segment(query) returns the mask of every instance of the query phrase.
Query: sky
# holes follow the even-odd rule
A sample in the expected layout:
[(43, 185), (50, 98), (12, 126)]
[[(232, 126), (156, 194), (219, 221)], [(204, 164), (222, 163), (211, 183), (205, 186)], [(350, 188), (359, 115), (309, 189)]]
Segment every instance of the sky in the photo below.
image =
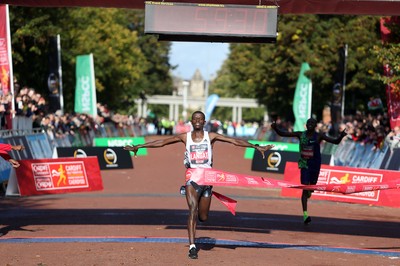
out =
[(192, 42), (172, 42), (170, 57), (170, 65), (177, 65), (177, 67), (173, 72), (173, 74), (187, 80), (191, 79), (197, 69), (199, 69), (204, 80), (207, 80), (214, 76), (215, 77), (223, 62), (227, 57), (229, 50), (229, 44), (227, 43)]

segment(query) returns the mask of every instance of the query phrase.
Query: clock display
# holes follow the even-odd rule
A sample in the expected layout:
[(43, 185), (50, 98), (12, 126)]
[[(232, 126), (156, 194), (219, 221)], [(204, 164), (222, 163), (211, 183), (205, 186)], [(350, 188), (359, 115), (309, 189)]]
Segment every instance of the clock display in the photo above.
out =
[(160, 2), (145, 2), (145, 33), (150, 34), (158, 34), (160, 40), (184, 41), (205, 41), (234, 42), (272, 42), (276, 40), (277, 32), (277, 24), (278, 6), (272, 6), (227, 5), (217, 4), (203, 4)]

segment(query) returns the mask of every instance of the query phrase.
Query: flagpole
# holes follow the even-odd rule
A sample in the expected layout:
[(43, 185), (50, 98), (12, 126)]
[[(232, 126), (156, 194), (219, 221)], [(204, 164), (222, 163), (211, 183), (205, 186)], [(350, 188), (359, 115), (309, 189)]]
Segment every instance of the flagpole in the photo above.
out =
[(15, 103), (14, 84), (13, 71), (11, 42), (10, 24), (9, 19), (9, 8), (7, 4), (5, 5), (6, 15), (6, 24), (7, 44), (9, 67), (9, 76), (10, 90), (12, 97), (11, 109), (12, 111), (12, 118), (16, 117), (15, 116)]
[(91, 80), (91, 87), (93, 91), (92, 92), (92, 101), (91, 106), (92, 104), (91, 110), (92, 108), (92, 114), (91, 114), (95, 119), (97, 116), (97, 99), (96, 90), (95, 79), (94, 60), (93, 55), (94, 54), (90, 53), (89, 58), (90, 58)]
[(344, 51), (344, 66), (343, 77), (342, 92), (342, 96), (341, 113), (341, 117), (343, 120), (344, 116), (345, 101), (345, 97), (346, 79), (346, 67), (347, 63), (348, 49), (348, 44), (345, 44)]
[(57, 38), (57, 55), (58, 57), (57, 62), (58, 66), (59, 84), (59, 97), (61, 113), (64, 114), (64, 105), (63, 92), (62, 73), (61, 54), (61, 47), (60, 36), (58, 33)]

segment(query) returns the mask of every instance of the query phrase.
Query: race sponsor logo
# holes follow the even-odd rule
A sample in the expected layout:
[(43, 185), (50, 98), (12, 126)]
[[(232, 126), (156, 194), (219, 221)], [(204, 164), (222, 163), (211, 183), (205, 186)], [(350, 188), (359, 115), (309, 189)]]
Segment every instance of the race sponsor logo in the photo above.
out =
[(215, 171), (211, 170), (206, 170), (204, 173), (204, 179), (206, 183), (221, 184), (238, 184), (239, 182), (239, 177), (233, 174), (228, 173), (224, 172)]
[(267, 159), (267, 163), (268, 165), (267, 170), (272, 170), (277, 171), (279, 170), (278, 167), (280, 165), (282, 158), (281, 159), (281, 154), (278, 152), (274, 152), (270, 154)]
[(85, 151), (81, 149), (78, 149), (74, 151), (74, 157), (77, 158), (86, 158), (87, 156), (86, 152)]
[[(328, 169), (323, 169), (323, 167), (320, 171), (319, 177), (317, 185), (338, 185), (333, 187), (332, 192), (327, 192), (316, 190), (314, 195), (338, 198), (355, 199), (359, 200), (374, 201), (379, 201), (380, 190), (376, 190), (379, 186), (383, 179), (383, 174), (374, 173), (357, 171), (348, 171)], [(359, 187), (362, 183), (365, 191), (361, 192), (353, 193), (357, 188), (357, 184)], [(344, 193), (346, 194), (331, 193), (336, 192)], [(365, 185), (366, 182), (369, 185)]]
[(48, 164), (32, 164), (32, 169), (34, 176), (46, 176), (50, 175), (50, 170), (48, 166)]
[(118, 167), (117, 161), (118, 159), (116, 152), (112, 149), (110, 148), (108, 148), (104, 150), (103, 156), (106, 163), (106, 167)]
[(246, 177), (245, 175), (245, 179), (247, 182), (247, 184), (252, 185), (257, 185), (260, 183), (256, 180), (254, 179), (256, 178), (250, 177)]
[(36, 188), (37, 191), (48, 190), (68, 189), (81, 188), (85, 188), (89, 187), (88, 180), (85, 167), (83, 162), (77, 161), (79, 162), (62, 162), (46, 163), (48, 162), (40, 163), (33, 163), (31, 166)]
[(224, 182), (225, 181), (225, 177), (224, 173), (217, 173), (217, 178), (218, 182)]

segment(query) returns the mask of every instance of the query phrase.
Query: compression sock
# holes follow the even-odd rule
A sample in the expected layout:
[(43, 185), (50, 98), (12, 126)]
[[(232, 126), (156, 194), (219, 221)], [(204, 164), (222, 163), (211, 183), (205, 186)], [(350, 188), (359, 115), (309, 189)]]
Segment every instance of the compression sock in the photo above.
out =
[(310, 215), (309, 217), (307, 211), (304, 211), (303, 214), (303, 220), (305, 225), (306, 225), (310, 224), (311, 220), (311, 219)]
[(303, 211), (303, 218), (304, 222), (308, 217), (308, 215), (307, 211)]

